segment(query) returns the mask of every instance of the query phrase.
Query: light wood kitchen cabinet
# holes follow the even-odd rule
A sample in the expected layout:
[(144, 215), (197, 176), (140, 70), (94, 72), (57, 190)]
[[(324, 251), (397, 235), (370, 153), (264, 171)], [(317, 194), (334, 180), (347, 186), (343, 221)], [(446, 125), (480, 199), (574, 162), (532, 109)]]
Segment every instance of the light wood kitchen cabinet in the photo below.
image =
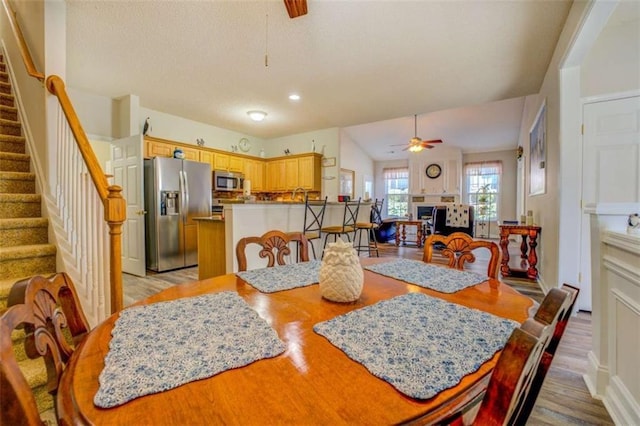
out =
[(175, 146), (174, 149), (179, 148), (183, 151), (184, 157), (184, 159), (194, 161), (200, 161), (200, 150), (196, 148), (189, 148), (181, 146)]
[(251, 180), (251, 188), (252, 192), (262, 191), (266, 189), (265, 182), (265, 165), (264, 161), (258, 160), (244, 159), (244, 172), (245, 180)]
[(297, 187), (300, 186), (298, 182), (299, 178), (298, 174), (299, 166), (298, 158), (284, 159), (285, 177), (285, 185), (284, 190), (292, 190)]
[(243, 160), (242, 158), (231, 155), (224, 154), (218, 153), (214, 153), (214, 169), (219, 170), (223, 170), (242, 173), (244, 171)]
[(230, 157), (229, 155), (229, 171), (242, 173), (244, 171), (243, 158), (231, 155)]
[(197, 148), (192, 148), (181, 145), (178, 145), (173, 143), (146, 139), (145, 144), (146, 149), (145, 156), (149, 158), (152, 157), (173, 157), (174, 149), (181, 149), (184, 154), (184, 159), (209, 163), (209, 161), (203, 160), (201, 158), (201, 151)]
[(284, 160), (273, 160), (267, 162), (266, 166), (267, 190), (270, 191), (283, 191), (286, 189), (285, 174), (285, 164)]
[(225, 154), (223, 154), (215, 153), (214, 156), (213, 169), (218, 170), (229, 170), (229, 156)]
[(322, 156), (319, 154), (311, 154), (305, 155), (304, 154), (291, 158), (280, 158), (266, 161), (266, 183), (265, 190), (270, 191), (290, 191), (297, 187), (301, 187), (309, 191), (321, 191), (321, 160)]
[(214, 153), (210, 151), (201, 150), (200, 153), (200, 162), (211, 164), (210, 165), (213, 170), (214, 160)]
[(146, 149), (145, 156), (149, 158), (154, 157), (173, 157), (173, 149), (172, 145), (166, 143), (155, 141), (145, 140), (145, 145)]
[(321, 156), (309, 156), (307, 157), (302, 157), (298, 158), (298, 185), (309, 191), (321, 191)]

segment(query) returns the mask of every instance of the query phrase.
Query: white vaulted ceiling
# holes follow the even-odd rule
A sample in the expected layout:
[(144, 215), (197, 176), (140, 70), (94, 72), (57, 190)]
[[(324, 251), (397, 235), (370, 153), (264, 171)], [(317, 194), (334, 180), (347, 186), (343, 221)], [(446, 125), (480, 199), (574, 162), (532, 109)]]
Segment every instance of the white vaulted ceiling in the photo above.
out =
[[(308, 15), (290, 20), (282, 1), (89, 1), (67, 0), (67, 83), (71, 88), (106, 96), (138, 95), (144, 107), (266, 139), (332, 127), (342, 127), (348, 136), (378, 160), (406, 157), (406, 153), (388, 145), (405, 143), (414, 133), (413, 114), (418, 114), (418, 136), (424, 139), (443, 139), (446, 144), (472, 152), (516, 147), (524, 96), (538, 93), (572, 1), (560, 0), (485, 1), (481, 0), (445, 1), (346, 1), (308, 0)], [(259, 123), (251, 122), (245, 112), (255, 109), (268, 111), (267, 119)], [(295, 103), (286, 97), (294, 91), (303, 97)]]

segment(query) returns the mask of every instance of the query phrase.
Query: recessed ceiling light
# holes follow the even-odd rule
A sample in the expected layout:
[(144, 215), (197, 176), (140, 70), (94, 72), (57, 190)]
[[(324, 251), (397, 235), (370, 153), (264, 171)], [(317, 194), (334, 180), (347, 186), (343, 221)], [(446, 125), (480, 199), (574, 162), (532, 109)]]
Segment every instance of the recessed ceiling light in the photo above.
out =
[(254, 110), (246, 112), (252, 120), (255, 121), (263, 121), (267, 115), (267, 113), (262, 111)]
[(294, 94), (290, 94), (289, 97), (290, 100), (295, 101), (300, 100), (300, 95), (293, 93)]

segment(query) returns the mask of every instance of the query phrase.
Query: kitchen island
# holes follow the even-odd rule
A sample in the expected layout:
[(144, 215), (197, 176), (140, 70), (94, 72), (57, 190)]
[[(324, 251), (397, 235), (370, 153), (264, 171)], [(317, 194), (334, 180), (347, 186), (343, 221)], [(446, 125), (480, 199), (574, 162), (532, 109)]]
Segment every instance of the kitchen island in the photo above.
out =
[[(238, 266), (235, 254), (235, 247), (241, 238), (249, 236), (259, 236), (270, 230), (278, 229), (287, 232), (303, 231), (304, 223), (305, 204), (301, 202), (269, 202), (260, 201), (251, 203), (235, 203), (223, 204), (224, 228), (224, 253), (226, 273), (238, 272)], [(328, 202), (322, 226), (341, 225), (344, 217), (344, 203), (338, 202)], [(201, 269), (203, 264), (210, 265), (222, 256), (222, 248), (206, 242), (199, 246), (199, 264)], [(265, 266), (265, 261), (258, 256), (258, 250), (249, 246), (247, 250), (248, 269), (255, 269)], [(362, 202), (358, 214), (358, 221), (365, 222), (369, 221), (371, 202)], [(316, 253), (320, 258), (324, 241), (324, 234), (322, 238), (311, 241), (316, 249)], [(207, 218), (203, 218), (198, 222), (201, 229), (206, 226), (216, 226), (208, 223)], [(202, 274), (199, 279), (203, 279)], [(329, 242), (334, 241), (330, 238)]]

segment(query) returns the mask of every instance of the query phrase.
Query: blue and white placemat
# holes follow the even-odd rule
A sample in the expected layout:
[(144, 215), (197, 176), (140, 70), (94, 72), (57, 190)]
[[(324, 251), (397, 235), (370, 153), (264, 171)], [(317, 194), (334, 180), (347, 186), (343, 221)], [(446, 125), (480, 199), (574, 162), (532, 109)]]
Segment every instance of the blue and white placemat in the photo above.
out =
[(387, 276), (404, 281), (426, 288), (438, 291), (444, 293), (453, 293), (463, 289), (486, 281), (488, 277), (472, 272), (459, 270), (408, 259), (398, 259), (393, 261), (366, 266), (365, 269)]
[(407, 396), (420, 399), (429, 399), (444, 390), (456, 385), (466, 375), (474, 372), (504, 346), (514, 328), (520, 326), (518, 322), (497, 317), (491, 314), (448, 302), (420, 293), (408, 293), (337, 317), (314, 325), (314, 331), (325, 337), (334, 345), (342, 350), (352, 359), (362, 364), (374, 375), (386, 381)]
[(320, 260), (312, 260), (307, 262), (303, 262), (284, 265), (278, 265), (271, 267), (239, 272), (235, 274), (260, 291), (265, 293), (269, 293), (307, 286), (319, 282)]
[(100, 388), (94, 398), (95, 405), (104, 408), (113, 407), (142, 396), (171, 389), (189, 382), (209, 377), (229, 369), (245, 366), (255, 361), (276, 356), (284, 352), (286, 347), (277, 334), (236, 292), (223, 292), (129, 308), (122, 311), (114, 326), (108, 354), (105, 358), (105, 366), (99, 377)]

